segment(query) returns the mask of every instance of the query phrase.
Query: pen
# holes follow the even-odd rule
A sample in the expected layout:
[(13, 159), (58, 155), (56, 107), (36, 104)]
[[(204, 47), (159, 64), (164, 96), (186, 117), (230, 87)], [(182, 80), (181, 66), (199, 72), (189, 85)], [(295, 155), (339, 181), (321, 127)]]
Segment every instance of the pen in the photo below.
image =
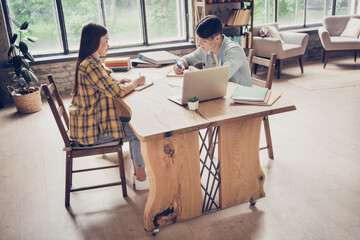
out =
[(175, 63), (180, 70), (182, 70), (182, 68), (181, 68), (176, 60), (175, 61), (174, 59)]

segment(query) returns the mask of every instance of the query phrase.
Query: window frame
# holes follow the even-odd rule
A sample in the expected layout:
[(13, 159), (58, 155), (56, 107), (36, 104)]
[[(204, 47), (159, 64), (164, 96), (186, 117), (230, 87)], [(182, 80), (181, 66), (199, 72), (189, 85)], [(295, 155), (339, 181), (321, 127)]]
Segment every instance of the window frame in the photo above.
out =
[[(183, 12), (185, 21), (184, 25), (185, 29), (185, 34), (184, 39), (178, 40), (173, 40), (165, 41), (154, 43), (149, 43), (148, 36), (148, 31), (146, 23), (146, 11), (145, 0), (138, 0), (140, 9), (139, 8), (140, 13), (142, 28), (141, 28), (143, 40), (142, 44), (130, 45), (126, 45), (114, 47), (109, 50), (109, 54), (111, 55), (118, 52), (126, 52), (131, 53), (142, 50), (149, 49), (149, 50), (156, 49), (161, 46), (177, 45), (187, 47), (195, 45), (190, 42), (192, 38), (192, 34), (190, 33), (190, 29), (189, 16), (192, 11), (189, 9), (192, 5), (188, 2), (192, 0), (184, 0), (184, 10)], [(58, 23), (60, 39), (63, 51), (59, 53), (32, 54), (36, 58), (40, 58), (51, 59), (52, 57), (57, 58), (73, 58), (78, 51), (71, 51), (69, 48), (66, 31), (65, 20), (62, 4), (62, 0), (53, 0), (54, 2), (55, 12)], [(1, 0), (4, 14), (5, 22), (9, 39), (10, 39), (13, 33), (13, 29), (9, 16), (10, 11), (9, 7), (8, 0)], [(98, 0), (100, 19), (100, 23), (106, 26), (105, 9), (105, 5), (104, 0)]]
[[(279, 28), (284, 29), (306, 28), (310, 27), (321, 26), (322, 22), (316, 23), (307, 23), (307, 10), (308, 0), (301, 0), (299, 1), (304, 1), (304, 9), (300, 11), (304, 11), (304, 15), (303, 24), (295, 25), (296, 24), (283, 27), (279, 26)], [(274, 22), (278, 23), (278, 10), (279, 4), (278, 0), (266, 0), (265, 3), (265, 8), (268, 6), (266, 5), (268, 1), (274, 1)], [(332, 0), (331, 3), (332, 3), (331, 10), (331, 15), (327, 15), (330, 16), (335, 16), (336, 14), (336, 6), (337, 0)], [(349, 15), (355, 15), (357, 10), (357, 6), (360, 4), (360, 0), (354, 0), (354, 9), (350, 9), (351, 14)], [(269, 15), (265, 16), (265, 23), (261, 23), (264, 24), (269, 23), (270, 15), (271, 14), (269, 10), (268, 8), (265, 12)], [(297, 16), (300, 12), (299, 8), (296, 13)], [(353, 0), (348, 0), (351, 1)], [(356, 13), (359, 14), (360, 14), (360, 13)]]

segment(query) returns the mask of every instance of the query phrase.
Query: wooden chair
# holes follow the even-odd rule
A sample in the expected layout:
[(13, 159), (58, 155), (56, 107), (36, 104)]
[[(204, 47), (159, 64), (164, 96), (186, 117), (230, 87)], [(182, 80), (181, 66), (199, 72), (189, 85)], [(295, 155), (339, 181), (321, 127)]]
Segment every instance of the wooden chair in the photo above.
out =
[[(69, 127), (69, 118), (67, 112), (60, 95), (53, 78), (52, 75), (48, 75), (50, 85), (43, 84), (42, 87), (56, 122), (59, 129), (65, 145), (64, 150), (66, 153), (66, 169), (65, 192), (65, 205), (67, 208), (70, 204), (70, 192), (80, 191), (118, 185), (122, 185), (123, 198), (127, 196), (126, 182), (125, 177), (124, 164), (122, 150), (122, 141), (116, 141), (99, 145), (88, 147), (76, 147), (67, 134)], [(78, 188), (72, 188), (72, 179), (73, 173), (77, 173), (111, 168), (115, 167), (119, 167), (121, 181), (105, 184), (89, 186)], [(75, 170), (73, 168), (73, 160), (74, 158), (105, 154), (107, 153), (117, 153), (118, 157), (118, 164), (108, 166)], [(55, 100), (57, 104), (56, 106)]]
[[(264, 58), (255, 56), (255, 50), (250, 48), (249, 53), (248, 60), (250, 68), (251, 74), (253, 73), (253, 68), (256, 68), (258, 64), (259, 65), (263, 66), (267, 68), (268, 68), (267, 75), (265, 80), (252, 77), (252, 81), (253, 85), (257, 85), (261, 87), (267, 87), (265, 88), (271, 89), (274, 76), (275, 72), (275, 66), (277, 58), (277, 55), (273, 53), (269, 59)], [(274, 158), (270, 129), (268, 116), (264, 117), (263, 116), (264, 131), (265, 129), (266, 144), (268, 144), (264, 147), (260, 147), (260, 150), (267, 149), (269, 158), (272, 159)]]

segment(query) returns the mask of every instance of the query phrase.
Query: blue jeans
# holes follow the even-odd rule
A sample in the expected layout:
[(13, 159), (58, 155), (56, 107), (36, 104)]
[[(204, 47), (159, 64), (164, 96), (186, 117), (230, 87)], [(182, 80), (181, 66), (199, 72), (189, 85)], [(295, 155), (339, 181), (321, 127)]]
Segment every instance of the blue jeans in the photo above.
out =
[[(144, 167), (145, 166), (143, 158), (141, 152), (140, 142), (136, 135), (134, 133), (128, 122), (122, 122), (123, 127), (125, 135), (124, 140), (125, 140), (129, 141), (129, 145), (130, 149), (131, 159), (133, 159), (136, 168)], [(108, 136), (103, 136), (101, 135), (96, 143), (92, 144), (93, 145), (98, 145), (118, 140), (116, 138)]]

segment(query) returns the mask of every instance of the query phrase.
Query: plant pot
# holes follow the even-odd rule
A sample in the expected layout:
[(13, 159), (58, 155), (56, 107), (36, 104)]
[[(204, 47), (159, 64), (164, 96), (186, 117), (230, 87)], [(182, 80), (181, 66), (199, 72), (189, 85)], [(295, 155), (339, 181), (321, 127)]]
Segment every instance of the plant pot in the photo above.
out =
[(21, 95), (15, 94), (19, 91), (15, 89), (11, 90), (11, 95), (12, 97), (18, 112), (21, 113), (33, 113), (41, 110), (42, 108), (41, 95), (41, 88), (39, 87), (35, 87), (35, 91), (29, 94)]
[(188, 102), (189, 111), (190, 110), (197, 110), (199, 105), (199, 101), (195, 101), (197, 102)]

